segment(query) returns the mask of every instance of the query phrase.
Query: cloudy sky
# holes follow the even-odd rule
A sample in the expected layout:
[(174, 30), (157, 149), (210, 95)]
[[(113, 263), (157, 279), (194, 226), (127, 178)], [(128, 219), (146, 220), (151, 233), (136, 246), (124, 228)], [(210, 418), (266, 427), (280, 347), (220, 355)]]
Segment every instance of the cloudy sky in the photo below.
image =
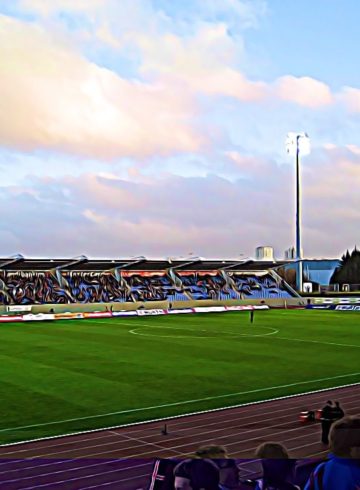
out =
[(294, 242), (294, 162), (285, 154), (285, 138), (288, 131), (307, 131), (311, 137), (312, 153), (303, 160), (303, 249), (308, 257), (336, 257), (359, 241), (360, 201), (360, 74), (358, 60), (360, 2), (351, 0), (308, 0), (296, 1), (271, 0), (0, 0), (0, 257), (20, 253), (29, 256), (70, 256), (111, 257), (146, 255), (150, 257), (185, 256), (191, 252), (204, 257), (224, 257), (253, 256), (256, 245), (273, 245), (279, 259)]

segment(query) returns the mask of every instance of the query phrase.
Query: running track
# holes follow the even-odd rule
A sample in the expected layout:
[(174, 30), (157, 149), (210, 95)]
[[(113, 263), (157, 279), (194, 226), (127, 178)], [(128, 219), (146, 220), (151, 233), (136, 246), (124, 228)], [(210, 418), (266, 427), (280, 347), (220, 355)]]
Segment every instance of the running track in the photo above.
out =
[(325, 457), (327, 451), (319, 441), (319, 424), (301, 424), (298, 420), (299, 411), (320, 407), (329, 398), (341, 401), (347, 414), (360, 415), (360, 384), (352, 386), (284, 399), (168, 420), (168, 435), (161, 435), (164, 422), (156, 422), (129, 427), (8, 446), (0, 446), (0, 485), (2, 490), (53, 490), (67, 490), (114, 489), (129, 490), (146, 489), (153, 464), (152, 458), (159, 456), (181, 458), (191, 453), (201, 444), (216, 443), (226, 445), (231, 456), (238, 459), (243, 478), (258, 471), (258, 462), (240, 460), (254, 457), (254, 450), (260, 443), (271, 440), (284, 443), (293, 458)]

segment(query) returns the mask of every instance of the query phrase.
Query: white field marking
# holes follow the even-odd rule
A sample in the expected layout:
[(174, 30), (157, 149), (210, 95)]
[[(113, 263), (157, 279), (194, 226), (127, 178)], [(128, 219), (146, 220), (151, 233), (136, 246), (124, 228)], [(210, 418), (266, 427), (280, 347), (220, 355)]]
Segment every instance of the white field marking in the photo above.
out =
[(206, 397), (164, 404), (132, 409), (96, 415), (62, 420), (22, 426), (0, 429), (0, 433), (24, 429), (48, 426), (70, 422), (106, 417), (116, 415), (126, 414), (163, 408), (191, 404), (200, 402), (227, 398), (241, 395), (257, 393), (272, 390), (304, 385), (311, 384), (318, 382), (327, 381), (357, 376), (360, 376), (360, 372), (346, 374), (330, 377), (320, 378), (311, 380), (292, 383), (244, 391)]
[[(201, 336), (189, 334), (190, 335), (168, 335), (150, 334), (146, 334), (142, 333), (140, 327), (135, 329), (129, 330), (129, 333), (132, 334), (146, 337), (157, 338), (184, 338), (188, 339), (197, 338), (203, 339), (210, 338), (218, 338), (215, 334), (221, 334), (228, 338), (229, 337), (235, 338), (240, 337), (263, 337), (276, 334), (280, 331), (272, 327), (260, 326), (258, 327), (254, 327), (254, 329), (259, 328), (270, 330), (270, 332), (261, 334), (249, 334), (233, 333), (224, 331), (206, 330), (201, 330), (202, 332), (206, 332), (206, 335)], [(163, 328), (171, 330), (187, 330), (190, 332), (196, 332), (196, 330), (183, 328), (144, 325), (145, 328), (161, 329)]]
[(360, 348), (360, 345), (350, 344), (346, 344), (340, 343), (330, 342), (315, 340), (293, 338), (291, 338), (276, 336), (275, 339), (291, 341), (297, 342), (314, 343), (328, 345), (344, 347)]
[[(67, 461), (54, 461), (56, 462), (46, 463), (34, 466), (21, 467), (21, 471), (30, 469), (57, 465), (67, 463)], [(256, 414), (243, 417), (233, 417), (226, 422), (232, 423), (239, 419), (243, 420), (251, 418), (263, 417), (263, 413)], [(268, 416), (275, 413), (289, 411), (288, 406), (287, 408), (275, 410), (267, 411), (266, 414)], [(33, 449), (24, 449), (17, 451), (11, 451), (1, 454), (1, 456), (32, 450)], [(202, 427), (208, 427), (212, 425), (217, 425), (222, 422), (218, 421), (210, 424), (200, 425), (196, 425), (195, 429), (198, 429)], [(71, 441), (53, 446), (46, 446), (39, 449), (43, 449), (62, 446), (72, 444)], [(24, 461), (24, 458), (18, 460), (9, 462), (0, 463), (0, 466), (18, 463)], [(92, 441), (109, 437), (105, 435), (101, 437), (88, 439), (84, 439), (77, 442), (83, 442)], [(194, 430), (194, 427), (187, 427), (183, 429), (177, 429), (176, 433), (190, 430)], [(16, 468), (12, 470), (1, 471), (0, 474), (8, 473), (20, 470)], [(121, 435), (124, 436), (124, 434), (113, 431), (107, 431), (111, 434)], [(130, 432), (132, 433), (143, 432), (143, 428), (142, 430)], [(286, 415), (277, 418), (277, 420), (286, 417)], [(25, 458), (28, 461), (35, 459), (33, 458)], [(173, 428), (180, 424), (174, 424), (171, 427)], [(294, 410), (295, 410), (296, 406), (294, 406), (289, 408)], [(350, 395), (346, 395), (346, 400), (348, 400)], [(74, 461), (82, 458), (72, 458)], [(348, 408), (350, 404), (345, 401)], [(291, 401), (295, 402), (299, 397)], [(44, 456), (47, 454), (36, 456), (39, 457)], [(185, 421), (179, 425), (184, 425)], [(131, 439), (138, 440), (135, 437)], [(343, 396), (341, 400), (345, 400)], [(150, 437), (154, 437), (152, 433)], [(353, 403), (359, 404), (355, 401)], [(226, 417), (226, 414), (222, 415)], [(272, 420), (268, 418), (267, 420)]]
[[(258, 337), (272, 335), (280, 331), (272, 327), (254, 325), (256, 326), (251, 327), (247, 325), (242, 325), (241, 328), (248, 328), (250, 331), (258, 328), (262, 329), (271, 330), (271, 333), (259, 334), (242, 334), (221, 330), (203, 329), (199, 329), (199, 325), (195, 324), (186, 324), (195, 328), (178, 327), (158, 325), (154, 324), (129, 322), (121, 322), (128, 325), (136, 325), (140, 327), (129, 331), (129, 333), (133, 333), (135, 330), (139, 330), (141, 327), (157, 329), (180, 330), (185, 330), (191, 332), (195, 332), (199, 331), (204, 332), (211, 334), (225, 334), (228, 336), (233, 336)], [(173, 337), (186, 338), (191, 337), (200, 338), (204, 338), (204, 336), (198, 337), (192, 336), (175, 336)], [(159, 335), (153, 335), (153, 337), (162, 337)]]
[[(224, 334), (224, 332), (227, 336), (231, 336), (258, 337), (273, 335), (280, 331), (272, 327), (256, 325), (252, 327), (248, 325), (241, 325), (240, 328), (248, 328), (249, 330), (258, 328), (262, 328), (268, 330), (272, 330), (272, 333), (260, 334), (240, 334), (226, 331), (222, 330), (221, 331), (208, 329), (205, 330), (200, 328), (198, 324), (186, 324), (195, 328), (177, 327), (152, 324), (141, 322), (136, 322), (131, 320), (129, 321), (121, 321), (117, 323), (119, 324), (135, 326), (140, 327), (135, 329), (129, 330), (129, 333), (133, 333), (133, 330), (138, 330), (142, 327), (163, 329), (174, 330), (186, 330), (192, 332), (200, 331), (203, 332), (219, 334)], [(181, 336), (171, 336), (151, 335), (151, 337), (160, 337), (183, 338), (199, 338), (203, 339), (208, 337), (200, 336), (187, 335)], [(100, 323), (109, 324), (109, 322), (99, 320), (95, 320), (91, 323)], [(150, 336), (148, 335), (142, 335), (145, 336)], [(136, 317), (137, 319), (140, 317)]]
[[(336, 389), (351, 387), (360, 385), (360, 382), (357, 382), (344, 385), (335, 386), (306, 392), (288, 395), (251, 402), (243, 403), (205, 410), (190, 412), (184, 414), (168, 416), (136, 422), (92, 429), (52, 436), (48, 436), (10, 443), (0, 444), (0, 447), (5, 447), (18, 445), (33, 442), (57, 439), (64, 437), (68, 437), (105, 431), (127, 427), (131, 427), (159, 422), (187, 417), (200, 414), (209, 413), (236, 408), (256, 405), (274, 401), (283, 400), (291, 398), (330, 391)], [(356, 375), (360, 373), (353, 373), (346, 375), (341, 375), (336, 377), (326, 378), (321, 380), (327, 380), (348, 377)], [(320, 380), (313, 380), (299, 383), (295, 383), (295, 385), (302, 384), (307, 384), (318, 381)], [(264, 388), (259, 391), (265, 391), (272, 388)], [(220, 397), (227, 396), (233, 396), (231, 395), (220, 395)], [(280, 388), (283, 386), (279, 386), (275, 388)], [(293, 385), (285, 385), (289, 387)], [(182, 404), (185, 402), (177, 402)]]
[[(0, 472), (0, 474), (13, 473), (11, 472), (23, 471), (31, 469), (44, 467), (49, 466), (55, 466), (61, 464), (65, 464), (69, 461), (54, 461), (56, 462), (47, 463), (39, 465), (22, 467), (3, 471)], [(139, 438), (131, 437), (115, 431), (109, 431), (109, 433), (114, 434), (118, 436), (123, 436), (130, 440), (144, 444), (153, 446), (157, 446), (163, 450), (171, 450), (171, 448), (166, 448), (155, 443), (151, 443), (143, 440)], [(75, 451), (82, 449), (87, 449), (95, 447), (102, 447), (108, 444), (105, 443), (91, 446), (87, 446), (77, 449), (72, 450)], [(267, 425), (266, 429), (273, 427), (280, 427), (295, 422), (291, 419), (290, 421), (280, 424), (273, 425), (269, 427)], [(71, 448), (70, 450), (52, 453), (48, 453), (43, 455), (36, 456), (35, 458), (40, 458), (41, 456), (59, 454), (68, 452), (72, 452)], [(3, 465), (15, 463), (25, 461), (23, 459), (19, 461), (11, 461), (7, 463), (0, 463)], [(253, 432), (258, 430), (263, 429), (263, 427), (254, 429), (242, 432), (245, 433)], [(184, 436), (179, 437), (167, 439), (167, 441), (172, 441), (182, 439)], [(224, 430), (228, 430), (223, 427), (219, 429), (212, 430), (212, 432), (218, 432)], [(277, 418), (277, 422), (282, 418), (290, 416), (289, 414)], [(72, 462), (83, 459), (78, 457), (76, 458), (72, 458)], [(266, 416), (276, 412), (279, 410), (276, 411), (266, 412)], [(179, 455), (183, 455), (187, 453), (181, 453), (174, 450), (173, 452), (177, 452)], [(122, 459), (117, 459), (113, 461), (119, 462), (123, 460)], [(186, 429), (182, 429), (182, 431), (187, 430), (193, 430), (193, 428)], [(131, 449), (138, 447), (139, 446), (133, 446), (128, 448)], [(206, 434), (211, 431), (207, 431), (200, 434)], [(208, 425), (215, 425), (213, 424), (209, 424), (202, 427), (208, 427)], [(245, 418), (251, 418), (254, 416), (243, 417)], [(33, 458), (25, 458), (28, 460), (35, 459)], [(196, 429), (200, 428), (202, 426), (196, 426)], [(90, 465), (89, 467), (98, 465)], [(307, 429), (311, 426), (306, 426)], [(91, 455), (92, 456), (96, 455), (96, 453)], [(230, 420), (233, 422), (234, 418)], [(179, 429), (176, 433), (180, 432)], [(86, 456), (87, 459), (90, 456)], [(284, 409), (280, 411), (287, 410)]]
[[(316, 340), (310, 340), (294, 338), (291, 338), (276, 336), (276, 339), (292, 341), (314, 343), (344, 347), (360, 348), (360, 345), (339, 343), (322, 341)], [(234, 334), (234, 336), (255, 337), (259, 337), (273, 335), (280, 331), (270, 327), (260, 326), (256, 326), (256, 328), (265, 328), (274, 330), (275, 331), (270, 333), (264, 334), (255, 335), (241, 334)], [(136, 325), (148, 327), (153, 328), (160, 328), (184, 330), (188, 330), (193, 331), (193, 329), (189, 329), (178, 327), (162, 326), (158, 326), (146, 323), (136, 323)], [(188, 338), (188, 336), (171, 336), (149, 335), (134, 333), (134, 331), (139, 329), (135, 329), (128, 332), (130, 333), (150, 337), (160, 337), (183, 338)], [(233, 336), (229, 332), (217, 331), (212, 332), (215, 333), (225, 333), (229, 336)], [(135, 322), (118, 322), (124, 324), (131, 325), (135, 325)], [(204, 338), (204, 336), (200, 337), (195, 336), (191, 336), (191, 338)], [(195, 329), (198, 325), (194, 324)], [(208, 330), (210, 333), (212, 331)]]

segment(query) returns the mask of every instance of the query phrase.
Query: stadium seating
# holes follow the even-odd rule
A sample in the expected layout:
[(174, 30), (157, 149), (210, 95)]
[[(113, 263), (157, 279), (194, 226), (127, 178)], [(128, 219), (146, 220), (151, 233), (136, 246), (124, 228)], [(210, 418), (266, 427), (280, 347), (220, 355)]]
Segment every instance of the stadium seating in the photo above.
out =
[(86, 303), (103, 302), (120, 302), (131, 301), (131, 296), (127, 288), (122, 287), (113, 275), (108, 273), (82, 272), (72, 272), (63, 274), (62, 277), (65, 283), (65, 287), (69, 292), (71, 296), (72, 302)]
[(153, 274), (149, 275), (141, 274), (133, 274), (126, 276), (123, 278), (130, 290), (131, 301), (158, 301), (167, 300), (171, 301), (176, 300), (190, 299), (177, 291), (170, 279), (167, 275), (163, 273)]
[(229, 274), (235, 285), (236, 290), (237, 290), (242, 298), (256, 299), (279, 298), (290, 298), (291, 294), (269, 274), (256, 276), (257, 275), (247, 275), (236, 273), (229, 273)]
[(270, 273), (249, 273), (217, 271), (172, 271), (171, 275), (168, 271), (125, 271), (121, 274), (117, 274), (107, 271), (102, 272), (92, 271), (7, 271), (1, 270), (0, 275), (0, 304), (51, 304), (115, 302), (177, 301), (200, 300), (219, 300), (286, 298), (290, 298), (291, 294), (283, 285), (281, 281), (277, 282)]

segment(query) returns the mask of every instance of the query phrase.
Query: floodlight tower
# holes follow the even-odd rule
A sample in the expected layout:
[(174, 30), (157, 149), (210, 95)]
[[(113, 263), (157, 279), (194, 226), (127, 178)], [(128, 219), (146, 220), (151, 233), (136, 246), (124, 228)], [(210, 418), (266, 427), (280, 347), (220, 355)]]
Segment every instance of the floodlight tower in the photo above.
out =
[(295, 249), (296, 253), (296, 259), (298, 262), (297, 286), (300, 293), (302, 290), (302, 253), (301, 230), (301, 190), (300, 167), (300, 157), (310, 153), (310, 140), (307, 134), (303, 132), (301, 133), (290, 132), (287, 136), (286, 145), (287, 151), (290, 155), (295, 156), (296, 170), (296, 245)]

